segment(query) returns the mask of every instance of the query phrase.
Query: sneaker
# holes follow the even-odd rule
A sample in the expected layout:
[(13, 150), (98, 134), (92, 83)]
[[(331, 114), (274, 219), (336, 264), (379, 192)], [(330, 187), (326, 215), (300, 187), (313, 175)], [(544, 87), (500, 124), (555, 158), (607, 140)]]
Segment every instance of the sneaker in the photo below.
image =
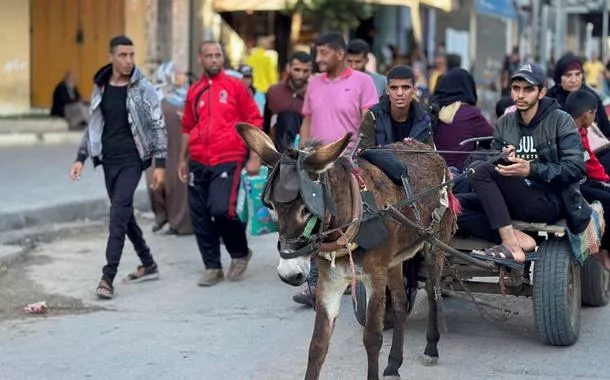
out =
[(155, 223), (152, 227), (152, 232), (155, 233), (156, 233), (163, 229), (163, 228), (167, 223), (167, 221), (160, 223)]
[(202, 278), (198, 281), (198, 285), (204, 287), (208, 287), (213, 286), (224, 280), (224, 273), (222, 269), (207, 269), (204, 274)]
[(237, 280), (242, 278), (248, 266), (248, 264), (252, 256), (252, 252), (249, 248), (247, 255), (243, 258), (233, 259), (232, 258), (228, 274), (228, 280)]
[(175, 229), (173, 227), (169, 227), (163, 234), (163, 235), (168, 236), (178, 236), (179, 234), (179, 232)]
[(308, 287), (303, 291), (293, 296), (293, 301), (300, 304), (305, 305), (312, 307), (314, 306), (315, 298), (315, 288), (311, 288), (311, 292), (309, 287)]
[(159, 279), (159, 273), (157, 264), (153, 263), (152, 265), (148, 266), (140, 265), (135, 272), (128, 275), (123, 281), (126, 283), (136, 283), (146, 281)]

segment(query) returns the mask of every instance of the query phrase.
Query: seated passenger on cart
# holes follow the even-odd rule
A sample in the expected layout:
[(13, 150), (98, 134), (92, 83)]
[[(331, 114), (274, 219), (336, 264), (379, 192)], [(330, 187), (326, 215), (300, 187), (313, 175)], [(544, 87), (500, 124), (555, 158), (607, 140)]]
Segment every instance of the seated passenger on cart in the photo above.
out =
[(414, 99), (415, 91), (415, 75), (411, 67), (400, 65), (394, 67), (388, 72), (386, 94), (381, 97), (378, 104), (374, 106), (365, 114), (359, 130), (361, 140), (358, 149), (365, 149), (377, 146), (381, 146), (409, 139), (417, 140), (432, 146), (432, 134), (430, 124), (431, 120), (425, 109)]
[[(391, 151), (377, 150), (365, 150), (370, 148), (382, 146), (401, 141), (415, 140), (433, 146), (431, 123), (431, 119), (426, 110), (414, 98), (416, 90), (415, 83), (415, 74), (411, 68), (403, 65), (393, 67), (388, 73), (387, 80), (386, 95), (382, 96), (379, 103), (371, 108), (365, 115), (361, 124), (359, 132), (361, 140), (358, 149), (363, 157), (382, 169), (395, 183), (400, 184), (402, 175), (405, 170), (404, 165), (395, 157)], [(411, 312), (417, 292), (418, 275), (423, 256), (417, 255), (416, 257), (403, 263), (403, 269), (406, 280), (407, 304), (407, 310)], [(392, 315), (391, 302), (386, 302), (386, 311), (385, 326), (389, 328)]]
[[(582, 89), (571, 93), (567, 98), (566, 103), (566, 110), (573, 118), (580, 134), (583, 145), (585, 149), (585, 155), (586, 181), (580, 185), (581, 192), (587, 201), (592, 202), (596, 200), (602, 204), (604, 211), (604, 217), (606, 226), (610, 226), (610, 177), (591, 148), (587, 133), (587, 129), (594, 123), (596, 116), (598, 104), (598, 100), (596, 96), (590, 92)], [(606, 270), (610, 271), (610, 234), (607, 230), (601, 241), (601, 248), (597, 256)]]
[(543, 70), (536, 64), (525, 64), (511, 76), (511, 94), (518, 112), (506, 114), (497, 121), (492, 149), (502, 149), (507, 157), (494, 163), (477, 163), (474, 172), (469, 175), (470, 183), (480, 202), (491, 228), (498, 231), (502, 243), (477, 253), (486, 256), (513, 260), (520, 263), (526, 260), (525, 254), (535, 249), (536, 241), (528, 235), (514, 228), (511, 221), (515, 219), (530, 222), (554, 223), (565, 217), (568, 227), (573, 234), (579, 234), (586, 229), (593, 211), (579, 192), (579, 182), (585, 178), (585, 165), (581, 140), (572, 118), (560, 108), (555, 100), (546, 98), (545, 77)]

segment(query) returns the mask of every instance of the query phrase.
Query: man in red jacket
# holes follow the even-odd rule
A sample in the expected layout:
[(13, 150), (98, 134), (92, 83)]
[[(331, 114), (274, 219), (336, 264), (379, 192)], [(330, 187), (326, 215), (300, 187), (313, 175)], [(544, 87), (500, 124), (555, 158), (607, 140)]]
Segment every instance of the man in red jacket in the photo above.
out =
[(200, 46), (199, 61), (203, 69), (202, 78), (189, 88), (182, 121), (183, 127), (183, 135), (178, 173), (182, 182), (189, 182), (189, 202), (191, 217), (198, 245), (206, 270), (198, 285), (203, 286), (212, 286), (225, 279), (220, 259), (220, 236), (232, 259), (227, 277), (232, 280), (237, 280), (243, 276), (252, 254), (248, 247), (244, 225), (236, 215), (236, 203), (241, 171), (244, 165), (249, 175), (257, 174), (260, 167), (260, 159), (254, 153), (250, 153), (238, 134), (235, 127), (238, 122), (246, 122), (262, 128), (262, 119), (256, 103), (241, 80), (227, 75), (223, 69), (224, 61), (221, 47), (217, 42), (207, 41)]

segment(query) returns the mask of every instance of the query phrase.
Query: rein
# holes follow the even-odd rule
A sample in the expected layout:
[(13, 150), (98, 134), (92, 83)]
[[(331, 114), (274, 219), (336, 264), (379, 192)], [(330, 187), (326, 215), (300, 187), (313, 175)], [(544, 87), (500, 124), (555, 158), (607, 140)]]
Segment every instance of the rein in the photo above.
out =
[[(323, 220), (315, 215), (309, 219), (303, 232), (297, 238), (284, 238), (280, 236), (278, 243), (288, 243), (302, 242), (307, 244), (301, 248), (288, 254), (284, 253), (280, 255), (283, 259), (291, 259), (317, 253), (334, 262), (334, 258), (344, 256), (351, 253), (357, 246), (352, 242), (356, 235), (362, 222), (384, 214), (383, 210), (363, 219), (361, 206), (360, 189), (357, 178), (353, 173), (349, 173), (350, 179), (350, 189), (352, 197), (352, 214), (351, 221), (331, 229), (326, 229), (333, 215), (327, 215)], [(438, 185), (399, 201), (393, 206), (398, 209), (411, 204), (436, 192), (441, 189), (449, 186), (458, 180), (474, 172), (481, 166), (506, 157), (501, 151), (479, 152), (490, 156), (485, 160), (479, 162), (460, 174)], [(454, 151), (422, 150), (414, 150), (379, 147), (369, 148), (372, 149), (418, 154), (438, 154), (442, 153), (453, 154), (471, 154), (474, 152)], [(323, 173), (321, 182), (330, 190), (330, 185), (327, 173)], [(328, 242), (324, 240), (335, 234), (341, 235), (335, 240)], [(319, 230), (315, 235), (313, 231), (318, 223), (322, 223)]]

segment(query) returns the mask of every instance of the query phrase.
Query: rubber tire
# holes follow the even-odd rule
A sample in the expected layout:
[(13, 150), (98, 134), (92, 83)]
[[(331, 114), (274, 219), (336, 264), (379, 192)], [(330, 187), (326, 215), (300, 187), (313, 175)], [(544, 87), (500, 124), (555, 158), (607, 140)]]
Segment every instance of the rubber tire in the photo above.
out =
[(610, 300), (610, 272), (606, 271), (600, 261), (593, 258), (589, 257), (581, 269), (582, 295), (582, 304), (584, 305), (597, 307), (607, 305)]
[(355, 291), (355, 298), (358, 304), (352, 299), (353, 308), (356, 319), (361, 326), (365, 327), (366, 318), (367, 300), (366, 293), (366, 289), (364, 285), (361, 281), (357, 281)]
[[(566, 237), (562, 238), (551, 237), (541, 243), (538, 249), (538, 258), (534, 265), (533, 282), (533, 307), (535, 322), (541, 339), (545, 344), (555, 346), (570, 346), (578, 340), (581, 320), (581, 284), (580, 280), (581, 270), (575, 259), (569, 242)], [(572, 285), (570, 288), (570, 279), (572, 279)]]

